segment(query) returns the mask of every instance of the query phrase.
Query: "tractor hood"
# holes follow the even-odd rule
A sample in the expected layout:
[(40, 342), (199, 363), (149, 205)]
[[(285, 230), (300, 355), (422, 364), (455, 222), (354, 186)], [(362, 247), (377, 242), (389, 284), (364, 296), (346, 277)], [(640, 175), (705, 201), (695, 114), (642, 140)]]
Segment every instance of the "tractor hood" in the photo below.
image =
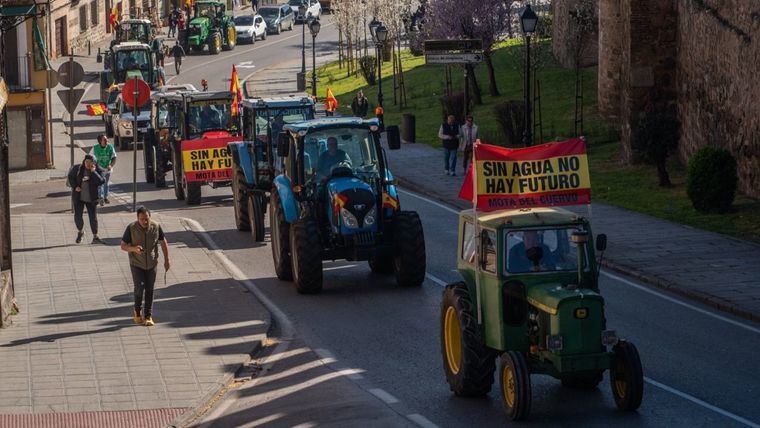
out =
[(371, 187), (365, 182), (354, 177), (339, 177), (330, 179), (327, 185), (326, 195), (328, 199), (326, 204), (333, 228), (343, 234), (349, 234), (358, 232), (375, 231), (377, 227), (378, 216), (376, 200), (376, 196)]
[(562, 304), (569, 303), (576, 300), (582, 301), (585, 300), (591, 302), (603, 302), (603, 297), (593, 290), (584, 288), (579, 288), (572, 290), (567, 287), (563, 287), (561, 283), (549, 283), (547, 284), (535, 285), (527, 287), (527, 293), (526, 297), (529, 304), (541, 310), (550, 314), (556, 314)]
[(192, 19), (189, 24), (189, 27), (198, 26), (210, 26), (210, 18), (205, 16), (201, 16)]

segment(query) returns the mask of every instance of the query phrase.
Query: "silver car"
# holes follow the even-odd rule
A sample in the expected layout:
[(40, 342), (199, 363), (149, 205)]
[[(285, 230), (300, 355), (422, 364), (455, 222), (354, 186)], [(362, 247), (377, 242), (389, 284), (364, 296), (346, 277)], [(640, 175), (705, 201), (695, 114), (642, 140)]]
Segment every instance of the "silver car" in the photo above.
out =
[(284, 30), (292, 30), (294, 24), (296, 12), (288, 5), (284, 4), (285, 5), (273, 6), (263, 6), (258, 9), (259, 15), (263, 17), (267, 27), (267, 32), (276, 34), (280, 34)]

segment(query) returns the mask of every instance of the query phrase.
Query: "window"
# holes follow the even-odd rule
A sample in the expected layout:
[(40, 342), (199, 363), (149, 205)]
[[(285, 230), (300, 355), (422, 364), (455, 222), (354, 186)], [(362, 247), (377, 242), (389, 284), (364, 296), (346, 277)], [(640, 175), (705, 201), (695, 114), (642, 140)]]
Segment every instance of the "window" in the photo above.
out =
[(98, 0), (93, 0), (90, 4), (91, 26), (95, 28), (98, 24)]
[(483, 262), (482, 269), (487, 272), (492, 273), (496, 273), (496, 232), (489, 230), (485, 230), (482, 235), (482, 240)]
[(80, 31), (83, 32), (87, 30), (88, 29), (87, 22), (87, 7), (88, 6), (84, 5), (79, 8), (79, 23)]
[[(567, 271), (577, 270), (578, 260), (577, 246), (571, 243), (571, 236), (575, 228), (557, 228), (557, 229), (514, 231), (506, 232), (505, 251), (507, 255), (507, 272), (512, 273)], [(589, 267), (584, 258), (584, 269)]]
[(477, 243), (474, 225), (468, 221), (464, 223), (463, 230), (463, 237), (460, 258), (468, 263), (474, 264), (477, 256)]

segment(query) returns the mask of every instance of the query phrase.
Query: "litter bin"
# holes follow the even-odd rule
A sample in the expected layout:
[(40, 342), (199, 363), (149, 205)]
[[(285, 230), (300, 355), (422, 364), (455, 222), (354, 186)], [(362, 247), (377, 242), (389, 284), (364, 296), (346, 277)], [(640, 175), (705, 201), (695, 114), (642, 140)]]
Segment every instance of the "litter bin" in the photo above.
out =
[(301, 92), (305, 92), (306, 90), (306, 73), (302, 72), (298, 72), (297, 75), (297, 91)]
[(402, 121), (402, 128), (401, 126), (402, 133), (401, 137), (402, 141), (409, 143), (416, 143), (416, 119), (415, 115), (406, 113), (408, 114), (403, 114)]

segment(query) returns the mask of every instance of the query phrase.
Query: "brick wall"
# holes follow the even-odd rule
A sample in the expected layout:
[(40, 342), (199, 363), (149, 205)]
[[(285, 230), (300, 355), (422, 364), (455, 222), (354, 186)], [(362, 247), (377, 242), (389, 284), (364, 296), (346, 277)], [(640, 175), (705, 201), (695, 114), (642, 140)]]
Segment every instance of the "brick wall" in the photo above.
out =
[(620, 112), (621, 94), (621, 72), (623, 56), (622, 49), (623, 36), (621, 10), (621, 0), (599, 0), (599, 37), (598, 60), (598, 107), (600, 115), (606, 118), (617, 118)]
[[(573, 68), (575, 63), (575, 53), (573, 47), (573, 23), (570, 13), (581, 0), (554, 0), (552, 3), (552, 13), (553, 17), (552, 30), (552, 50), (555, 57), (559, 63), (568, 68)], [(581, 54), (581, 67), (596, 65), (598, 58), (598, 39), (597, 34), (592, 34), (587, 37), (588, 42)], [(596, 4), (598, 0), (592, 2)]]
[[(678, 90), (679, 117), (682, 123), (682, 135), (679, 145), (680, 157), (685, 163), (698, 148), (707, 146), (727, 148), (737, 158), (739, 177), (739, 188), (744, 194), (760, 198), (760, 80), (757, 75), (760, 64), (760, 3), (756, 0), (729, 0), (717, 1), (678, 0), (679, 15)], [(704, 10), (704, 4), (713, 9)]]

